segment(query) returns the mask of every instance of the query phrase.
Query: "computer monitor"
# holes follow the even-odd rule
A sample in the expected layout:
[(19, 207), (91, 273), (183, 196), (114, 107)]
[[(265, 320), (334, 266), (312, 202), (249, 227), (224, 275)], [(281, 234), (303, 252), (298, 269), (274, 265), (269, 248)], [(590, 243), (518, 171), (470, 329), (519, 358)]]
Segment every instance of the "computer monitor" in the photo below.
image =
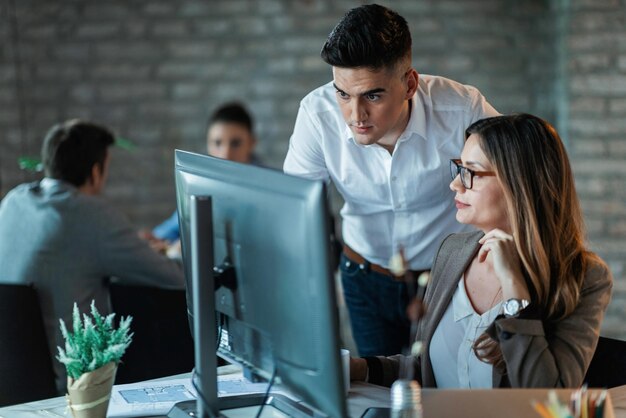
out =
[(207, 414), (217, 414), (221, 406), (216, 393), (216, 345), (218, 355), (241, 365), (267, 380), (274, 374), (287, 389), (315, 410), (315, 416), (346, 417), (347, 413), (340, 355), (338, 316), (334, 281), (330, 261), (330, 239), (325, 186), (322, 182), (293, 177), (274, 170), (247, 165), (177, 150), (175, 156), (175, 172), (183, 261), (188, 284), (188, 304), (193, 315), (193, 327), (198, 385), (203, 394), (198, 397), (198, 410), (202, 407)]

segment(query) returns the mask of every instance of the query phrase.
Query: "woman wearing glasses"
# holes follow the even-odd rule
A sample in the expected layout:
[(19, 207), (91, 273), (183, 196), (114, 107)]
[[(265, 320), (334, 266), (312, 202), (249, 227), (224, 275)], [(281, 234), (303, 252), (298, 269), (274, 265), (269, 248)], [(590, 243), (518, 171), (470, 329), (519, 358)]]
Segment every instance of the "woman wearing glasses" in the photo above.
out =
[[(425, 295), (426, 314), (418, 326), (417, 339), (425, 343), (420, 356), (414, 363), (417, 377), (425, 387), (456, 388), (523, 387), (576, 387), (581, 385), (597, 344), (601, 321), (610, 298), (612, 279), (608, 268), (600, 258), (586, 249), (582, 216), (566, 151), (555, 129), (543, 120), (528, 114), (517, 114), (480, 120), (467, 128), (465, 145), (460, 159), (451, 160), (452, 181), (449, 187), (456, 193), (457, 221), (474, 225), (479, 232), (452, 235), (444, 240), (435, 259), (430, 283)], [(400, 375), (400, 364), (406, 364), (407, 358), (396, 356), (352, 360), (352, 377), (390, 386)]]

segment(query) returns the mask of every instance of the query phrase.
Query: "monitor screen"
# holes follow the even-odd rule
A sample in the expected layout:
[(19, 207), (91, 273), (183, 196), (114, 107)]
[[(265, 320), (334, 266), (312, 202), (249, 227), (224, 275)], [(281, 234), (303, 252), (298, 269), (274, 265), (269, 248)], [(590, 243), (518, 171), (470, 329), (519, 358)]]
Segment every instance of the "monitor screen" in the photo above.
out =
[[(334, 282), (330, 261), (330, 239), (325, 187), (323, 183), (290, 176), (277, 171), (177, 150), (175, 168), (178, 207), (184, 268), (188, 283), (188, 305), (198, 304), (193, 320), (196, 343), (196, 372), (199, 360), (215, 359), (215, 347), (219, 356), (240, 364), (267, 380), (274, 374), (286, 388), (310, 406), (330, 417), (347, 417), (340, 353), (338, 317)], [(212, 384), (216, 379), (215, 368), (209, 367), (200, 374), (199, 379)], [(198, 333), (210, 330), (210, 342), (198, 351)], [(202, 289), (203, 282), (217, 280), (219, 284)], [(192, 278), (200, 283), (189, 283)]]

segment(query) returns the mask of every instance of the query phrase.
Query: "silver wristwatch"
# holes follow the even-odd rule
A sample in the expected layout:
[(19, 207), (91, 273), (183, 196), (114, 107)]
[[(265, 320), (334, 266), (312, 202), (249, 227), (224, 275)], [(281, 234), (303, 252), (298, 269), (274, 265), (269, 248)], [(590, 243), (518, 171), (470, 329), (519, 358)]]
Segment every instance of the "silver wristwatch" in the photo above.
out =
[(528, 306), (530, 302), (525, 299), (521, 299), (511, 298), (503, 303), (503, 312), (506, 317), (514, 317), (518, 316), (521, 311)]

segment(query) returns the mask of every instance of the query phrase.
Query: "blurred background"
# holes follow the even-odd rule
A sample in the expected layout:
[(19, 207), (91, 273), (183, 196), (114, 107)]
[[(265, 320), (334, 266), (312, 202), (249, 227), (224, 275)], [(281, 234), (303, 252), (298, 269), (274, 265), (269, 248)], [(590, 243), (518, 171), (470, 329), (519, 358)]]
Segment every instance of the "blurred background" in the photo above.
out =
[[(111, 127), (118, 135), (133, 142), (135, 150), (115, 149), (106, 196), (139, 227), (151, 227), (167, 217), (174, 210), (173, 149), (205, 152), (206, 117), (221, 103), (235, 99), (244, 103), (255, 118), (259, 154), (266, 165), (281, 168), (301, 97), (332, 78), (331, 70), (319, 57), (320, 48), (337, 21), (347, 10), (364, 2), (329, 0), (111, 0), (104, 2), (81, 0), (0, 0), (0, 199), (17, 184), (38, 179), (40, 174), (19, 169), (17, 161), (19, 156), (38, 156), (44, 133), (52, 124), (70, 118), (85, 118)], [(408, 20), (413, 36), (413, 63), (419, 73), (442, 75), (477, 87), (501, 113), (521, 111), (537, 114), (554, 124), (567, 144), (586, 218), (590, 245), (609, 263), (615, 277), (614, 295), (604, 327), (604, 335), (626, 339), (626, 206), (626, 0), (397, 0), (378, 2), (396, 10)]]

